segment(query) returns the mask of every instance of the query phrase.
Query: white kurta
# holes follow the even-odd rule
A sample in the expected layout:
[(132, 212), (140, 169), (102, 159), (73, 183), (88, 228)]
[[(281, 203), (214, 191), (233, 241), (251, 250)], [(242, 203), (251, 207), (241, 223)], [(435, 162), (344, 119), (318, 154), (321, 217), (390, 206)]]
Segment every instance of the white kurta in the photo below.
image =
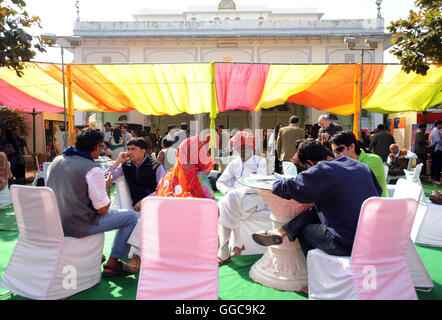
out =
[(253, 155), (244, 163), (241, 158), (237, 158), (231, 161), (218, 180), (216, 185), (218, 190), (225, 195), (218, 203), (220, 212), (219, 223), (225, 227), (231, 229), (238, 228), (240, 219), (245, 219), (256, 211), (268, 210), (268, 208), (254, 189), (246, 187), (239, 183), (238, 180), (249, 176), (253, 174), (267, 175), (267, 164), (265, 158)]

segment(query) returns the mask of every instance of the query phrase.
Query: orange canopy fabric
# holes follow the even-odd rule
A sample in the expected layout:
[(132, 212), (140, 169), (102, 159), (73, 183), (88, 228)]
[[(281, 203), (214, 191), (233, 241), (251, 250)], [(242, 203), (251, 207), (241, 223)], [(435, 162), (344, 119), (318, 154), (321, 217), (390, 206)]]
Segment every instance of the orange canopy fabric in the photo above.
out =
[[(354, 106), (353, 107), (355, 81), (360, 82), (360, 76), (359, 67), (355, 65), (342, 64), (344, 65), (330, 65), (327, 70), (318, 80), (305, 90), (288, 98), (287, 101), (301, 105), (309, 106), (319, 110), (323, 110), (342, 115), (348, 115), (353, 114)], [(362, 94), (363, 100), (368, 98), (373, 94), (374, 90), (377, 86), (382, 75), (385, 67), (384, 65), (364, 65), (362, 87)], [(355, 78), (355, 72), (358, 72), (358, 77)]]

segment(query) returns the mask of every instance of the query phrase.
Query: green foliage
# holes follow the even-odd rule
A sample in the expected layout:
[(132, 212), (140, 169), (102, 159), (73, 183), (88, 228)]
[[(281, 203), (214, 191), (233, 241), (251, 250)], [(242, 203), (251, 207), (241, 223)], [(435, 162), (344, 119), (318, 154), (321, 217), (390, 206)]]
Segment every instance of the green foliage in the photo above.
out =
[(442, 62), (442, 21), (441, 16), (442, 4), (442, 0), (416, 0), (415, 4), (419, 9), (418, 13), (411, 10), (407, 20), (401, 19), (392, 23), (387, 29), (394, 35), (391, 44), (394, 45), (391, 51), (400, 61), (403, 70), (408, 73), (412, 71), (422, 75), (426, 75), (430, 63), (439, 64)]
[(40, 22), (40, 18), (35, 16), (30, 16), (25, 9), (26, 3), (22, 0), (7, 0), (9, 1), (0, 0), (0, 67), (4, 67), (13, 68), (20, 77), (23, 73), (23, 67), (22, 62), (29, 62), (36, 54), (35, 49), (41, 52), (45, 52), (43, 41), (40, 37), (32, 37), (27, 30), (36, 25), (41, 28)]
[(0, 127), (4, 130), (8, 129), (13, 129), (17, 127), (19, 128), (22, 133), (22, 134), (26, 134), (28, 129), (28, 126), (21, 112), (17, 110), (13, 110), (0, 106)]

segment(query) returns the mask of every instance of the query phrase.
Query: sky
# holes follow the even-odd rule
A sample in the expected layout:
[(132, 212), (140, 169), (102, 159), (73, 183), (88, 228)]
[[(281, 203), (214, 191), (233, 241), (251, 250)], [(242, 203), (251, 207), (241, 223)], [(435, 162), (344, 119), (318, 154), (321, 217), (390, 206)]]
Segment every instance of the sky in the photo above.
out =
[[(166, 0), (158, 1), (146, 0), (80, 0), (80, 21), (134, 21), (132, 15), (142, 9), (169, 9), (182, 11), (192, 6), (217, 6), (220, 0)], [(363, 19), (376, 18), (377, 12), (376, 0), (235, 0), (236, 6), (266, 6), (270, 8), (316, 8), (320, 12), (324, 13), (322, 19)], [(76, 0), (26, 0), (26, 9), (29, 14), (39, 16), (41, 20), (42, 29), (33, 29), (31, 33), (36, 34), (52, 33), (61, 36), (73, 35), (73, 24), (77, 17), (75, 5)], [(410, 10), (416, 10), (413, 0), (382, 0), (381, 13), (384, 20), (384, 25), (389, 26), (389, 22), (401, 18), (407, 18)], [(43, 62), (61, 62), (60, 49), (49, 48), (47, 53), (38, 55), (34, 60)], [(384, 54), (384, 62), (389, 63), (399, 62), (386, 50)], [(65, 63), (73, 60), (72, 54), (65, 53)]]

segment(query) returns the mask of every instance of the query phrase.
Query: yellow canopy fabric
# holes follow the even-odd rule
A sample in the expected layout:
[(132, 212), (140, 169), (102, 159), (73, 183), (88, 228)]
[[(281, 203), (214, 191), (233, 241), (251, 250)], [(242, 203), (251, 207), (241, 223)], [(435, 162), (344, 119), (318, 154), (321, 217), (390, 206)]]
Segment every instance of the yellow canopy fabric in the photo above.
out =
[(262, 108), (266, 109), (285, 103), (289, 97), (308, 88), (320, 78), (324, 74), (328, 67), (328, 65), (271, 65), (268, 72), (265, 86), (261, 95), (261, 99), (254, 111), (258, 111)]
[(379, 82), (371, 97), (363, 105), (363, 109), (377, 113), (391, 113), (411, 111), (421, 112), (437, 104), (442, 103), (442, 66), (431, 65), (426, 76), (419, 75), (413, 72), (407, 73), (401, 70), (401, 65), (387, 65)]
[(148, 115), (174, 115), (182, 113), (196, 114), (203, 113), (210, 113), (212, 106), (212, 89), (211, 63), (205, 64), (153, 64), (107, 65), (96, 65), (95, 68), (116, 87), (127, 96), (134, 106), (140, 113)]

